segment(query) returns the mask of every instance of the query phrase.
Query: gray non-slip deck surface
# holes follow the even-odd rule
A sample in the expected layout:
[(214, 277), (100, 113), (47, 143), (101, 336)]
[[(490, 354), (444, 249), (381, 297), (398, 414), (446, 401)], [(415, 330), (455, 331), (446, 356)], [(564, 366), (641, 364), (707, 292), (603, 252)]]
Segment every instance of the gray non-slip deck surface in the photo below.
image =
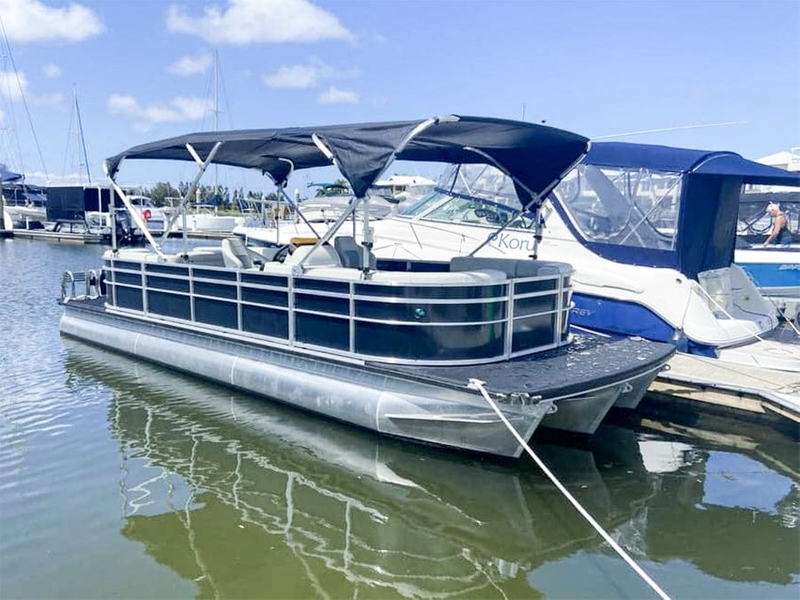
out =
[(432, 379), (451, 385), (466, 385), (470, 378), (476, 378), (486, 382), (488, 390), (499, 393), (527, 392), (547, 398), (558, 397), (580, 391), (604, 386), (651, 370), (671, 356), (675, 350), (672, 345), (629, 338), (614, 338), (587, 333), (575, 334), (575, 341), (569, 346), (527, 356), (504, 362), (465, 366), (420, 366), (380, 365), (390, 371), (426, 379)]

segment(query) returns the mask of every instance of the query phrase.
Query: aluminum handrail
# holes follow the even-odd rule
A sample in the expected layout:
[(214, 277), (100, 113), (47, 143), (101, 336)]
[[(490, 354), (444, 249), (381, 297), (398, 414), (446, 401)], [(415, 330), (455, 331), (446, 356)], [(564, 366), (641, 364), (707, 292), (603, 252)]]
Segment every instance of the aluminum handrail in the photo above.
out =
[[(356, 293), (356, 286), (385, 286), (391, 282), (300, 277), (269, 274), (264, 276), (284, 279), (287, 284), (263, 286), (243, 281), (243, 275), (260, 272), (189, 264), (150, 263), (111, 258), (106, 260), (105, 268), (109, 275), (108, 282), (112, 286), (110, 310), (138, 314), (158, 320), (180, 321), (192, 327), (226, 332), (252, 339), (261, 339), (284, 346), (315, 349), (359, 360), (377, 360), (401, 364), (475, 364), (498, 361), (544, 351), (569, 342), (561, 337), (569, 303), (564, 301), (564, 295), (572, 290), (571, 281), (565, 285), (571, 274), (544, 275), (510, 279), (500, 282), (457, 282), (444, 286), (440, 283), (422, 283), (396, 284), (397, 288), (491, 288), (504, 287), (501, 293), (490, 297), (468, 298), (438, 298), (360, 295)], [(504, 324), (502, 352), (477, 359), (411, 359), (369, 355), (356, 352), (356, 326), (359, 322), (398, 326), (417, 326), (426, 328), (487, 326)], [(503, 317), (491, 316), (481, 320), (435, 321), (358, 316), (358, 302), (412, 305), (457, 305), (504, 304)], [(349, 321), (347, 350), (296, 340), (296, 317), (297, 313)], [(287, 313), (287, 338), (246, 331), (243, 327), (243, 307), (254, 307)], [(514, 351), (514, 325), (521, 320), (552, 317), (552, 337), (550, 342)], [(236, 306), (236, 329), (195, 320), (195, 305), (197, 298)], [(149, 311), (149, 295), (154, 292), (187, 298), (190, 306), (189, 320), (170, 317)], [(304, 296), (347, 300), (347, 311), (339, 313), (297, 307), (297, 299)], [(142, 294), (141, 311), (117, 306), (117, 287), (137, 290)], [(256, 291), (264, 290), (286, 294), (285, 304), (243, 300), (244, 289)], [(518, 300), (554, 297), (552, 304), (536, 312), (516, 314), (515, 304)], [(236, 288), (233, 298), (197, 293), (195, 284), (205, 284)], [(332, 292), (316, 289), (304, 289), (295, 284), (316, 281), (347, 285), (347, 292)], [(149, 286), (150, 277), (188, 282), (188, 292)], [(517, 294), (516, 290), (521, 284), (548, 281), (554, 282), (553, 289)], [(196, 270), (235, 273), (235, 279), (224, 280), (195, 276)], [(139, 284), (118, 282), (118, 274), (140, 275)], [(116, 267), (117, 263), (136, 265), (138, 269)], [(181, 271), (174, 273), (164, 273), (165, 267)], [(159, 269), (150, 271), (148, 267), (155, 264)]]

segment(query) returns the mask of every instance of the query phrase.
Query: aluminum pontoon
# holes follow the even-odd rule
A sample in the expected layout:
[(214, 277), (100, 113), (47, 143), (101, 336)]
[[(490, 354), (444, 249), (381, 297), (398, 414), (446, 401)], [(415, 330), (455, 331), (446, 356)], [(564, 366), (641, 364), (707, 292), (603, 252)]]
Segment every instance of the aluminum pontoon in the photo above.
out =
[[(630, 338), (568, 333), (573, 271), (569, 264), (525, 259), (455, 258), (444, 272), (377, 270), (371, 242), (367, 190), (394, 159), (491, 164), (505, 172), (518, 189), (522, 210), (538, 212), (545, 195), (586, 152), (587, 138), (541, 125), (472, 117), (447, 117), (418, 121), (308, 128), (199, 133), (136, 147), (106, 161), (107, 175), (127, 206), (131, 203), (115, 179), (121, 162), (128, 159), (194, 160), (201, 168), (183, 201), (188, 200), (205, 169), (213, 162), (262, 170), (283, 190), (292, 171), (335, 164), (353, 188), (355, 199), (325, 235), (278, 248), (249, 248), (237, 239), (225, 239), (219, 247), (202, 247), (166, 255), (131, 205), (131, 217), (150, 238), (154, 251), (127, 249), (106, 252), (99, 289), (77, 298), (67, 285), (61, 329), (66, 334), (388, 435), (445, 446), (507, 456), (518, 456), (521, 448), (469, 380), (481, 380), (517, 430), (528, 439), (539, 424), (590, 435), (620, 396), (640, 397), (674, 351), (671, 345)], [(362, 203), (364, 244), (344, 235), (328, 242)]]

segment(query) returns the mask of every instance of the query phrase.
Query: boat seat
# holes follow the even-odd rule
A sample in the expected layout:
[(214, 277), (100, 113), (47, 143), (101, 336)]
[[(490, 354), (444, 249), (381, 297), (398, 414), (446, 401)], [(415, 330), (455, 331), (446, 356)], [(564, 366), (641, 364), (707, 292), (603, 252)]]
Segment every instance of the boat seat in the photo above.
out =
[(571, 265), (563, 262), (534, 260), (530, 259), (512, 259), (471, 257), (465, 256), (463, 257), (454, 257), (450, 262), (450, 268), (451, 272), (471, 271), (488, 269), (502, 271), (510, 278), (518, 278), (552, 276), (569, 276), (574, 272)]
[[(364, 268), (363, 261), (363, 246), (357, 244), (355, 240), (352, 236), (339, 236), (334, 239), (334, 246), (339, 256), (344, 267), (362, 269)], [(370, 250), (369, 255), (369, 269), (375, 269), (377, 260), (374, 254)]]
[(363, 278), (363, 272), (358, 269), (342, 267), (323, 267), (315, 269), (307, 274), (305, 276), (312, 278), (322, 278), (332, 280), (359, 281)]
[(225, 266), (224, 257), (220, 248), (210, 248), (205, 247), (201, 248), (195, 248), (186, 255), (185, 262), (195, 265), (212, 266)]
[(305, 257), (304, 268), (309, 269), (323, 267), (336, 267), (347, 266), (342, 264), (339, 254), (330, 245), (324, 245), (316, 248), (313, 246), (300, 246), (284, 260), (284, 265), (293, 266), (299, 264)]
[(221, 244), (224, 266), (231, 268), (236, 268), (249, 269), (254, 267), (254, 265), (262, 263), (263, 259), (261, 255), (248, 249), (242, 240), (234, 237), (235, 238), (227, 238), (223, 239)]
[(476, 269), (469, 271), (445, 272), (382, 271), (377, 271), (372, 274), (370, 280), (377, 282), (389, 282), (401, 285), (430, 284), (437, 284), (442, 285), (471, 283), (479, 285), (502, 283), (508, 279), (506, 272), (494, 269)]

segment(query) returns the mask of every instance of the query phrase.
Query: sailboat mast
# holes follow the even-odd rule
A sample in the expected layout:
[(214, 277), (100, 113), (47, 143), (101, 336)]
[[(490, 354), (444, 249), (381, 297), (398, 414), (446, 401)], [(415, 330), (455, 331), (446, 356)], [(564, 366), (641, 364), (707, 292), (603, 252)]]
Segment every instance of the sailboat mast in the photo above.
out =
[[(213, 78), (214, 99), (213, 120), (213, 130), (216, 134), (218, 130), (218, 117), (219, 113), (218, 100), (219, 102), (218, 93), (218, 51), (216, 48), (214, 51)], [(218, 181), (218, 165), (214, 164), (214, 194), (218, 195), (219, 186)]]
[[(14, 72), (17, 85), (30, 128), (32, 135), (47, 183), (49, 184), (49, 172), (46, 166), (41, 148), (28, 105), (25, 93), (13, 55), (3, 20), (0, 14), (0, 30), (3, 40), (3, 62), (5, 63), (6, 55)], [(22, 155), (18, 137), (17, 137), (17, 144), (20, 154), (20, 161), (22, 161)], [(13, 124), (13, 112), (12, 114), (12, 126)], [(14, 129), (16, 134), (16, 128), (14, 124)], [(4, 70), (7, 70), (3, 64)]]
[(88, 158), (88, 156), (82, 124), (81, 115), (77, 95), (76, 86), (73, 84), (73, 94), (74, 106), (77, 122), (80, 147), (77, 150), (82, 154), (87, 175), (88, 183), (92, 183)]

